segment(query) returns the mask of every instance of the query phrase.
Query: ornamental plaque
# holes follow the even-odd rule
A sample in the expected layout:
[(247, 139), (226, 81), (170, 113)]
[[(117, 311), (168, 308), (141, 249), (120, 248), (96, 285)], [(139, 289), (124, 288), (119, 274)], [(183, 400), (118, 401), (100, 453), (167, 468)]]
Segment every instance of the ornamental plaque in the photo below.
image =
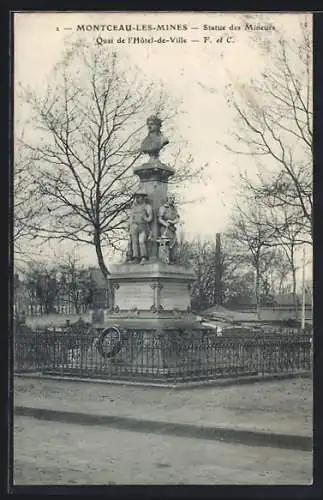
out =
[(116, 355), (120, 351), (121, 347), (121, 337), (120, 330), (116, 327), (109, 327), (104, 330), (101, 334), (98, 343), (97, 348), (100, 355), (105, 358), (110, 358)]

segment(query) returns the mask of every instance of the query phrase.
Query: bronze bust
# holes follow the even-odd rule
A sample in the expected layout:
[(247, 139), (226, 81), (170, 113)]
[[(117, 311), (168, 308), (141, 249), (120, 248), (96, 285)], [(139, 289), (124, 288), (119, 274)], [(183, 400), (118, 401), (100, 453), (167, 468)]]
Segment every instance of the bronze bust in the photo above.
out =
[(140, 149), (142, 153), (149, 154), (150, 157), (155, 158), (159, 156), (160, 151), (163, 147), (169, 143), (169, 141), (161, 132), (161, 128), (162, 122), (156, 115), (152, 115), (147, 119), (148, 135), (143, 141)]

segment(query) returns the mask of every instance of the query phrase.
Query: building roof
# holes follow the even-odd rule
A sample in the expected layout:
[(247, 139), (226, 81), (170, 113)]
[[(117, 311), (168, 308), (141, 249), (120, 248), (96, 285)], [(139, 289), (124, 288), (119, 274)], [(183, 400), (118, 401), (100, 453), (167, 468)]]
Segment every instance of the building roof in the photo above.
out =
[(223, 320), (232, 322), (233, 321), (256, 321), (257, 317), (256, 312), (251, 312), (235, 311), (227, 309), (220, 305), (216, 305), (206, 310), (201, 313), (202, 316), (207, 316), (211, 317), (215, 319)]
[[(216, 305), (200, 313), (200, 316), (220, 321), (235, 322), (257, 322), (258, 321), (256, 310), (229, 310), (220, 305)], [(270, 307), (261, 307), (260, 317), (261, 317), (260, 321), (279, 321), (289, 319), (287, 317), (294, 318), (294, 310), (290, 307)], [(311, 308), (306, 307), (306, 321), (311, 321), (312, 315)], [(301, 314), (299, 310), (299, 317)]]
[[(294, 302), (294, 300), (293, 293), (285, 293), (283, 294), (276, 294), (274, 298), (277, 305), (283, 305), (287, 306), (288, 305), (293, 306)], [(307, 305), (311, 305), (312, 301), (311, 296), (307, 291), (305, 294), (305, 302)], [(299, 294), (297, 294), (297, 299), (299, 304), (301, 304), (302, 300), (302, 296)]]

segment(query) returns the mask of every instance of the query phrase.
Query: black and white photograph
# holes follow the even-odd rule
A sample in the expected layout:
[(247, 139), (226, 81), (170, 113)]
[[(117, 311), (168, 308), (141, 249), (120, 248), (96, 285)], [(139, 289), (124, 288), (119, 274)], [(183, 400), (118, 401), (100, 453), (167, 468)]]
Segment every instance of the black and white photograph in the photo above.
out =
[(12, 343), (13, 347), (12, 486), (101, 485), (311, 485), (313, 481), (313, 110), (313, 15), (308, 12), (119, 12), (97, 11), (43, 12), (13, 12), (13, 156), (12, 167), (13, 244)]

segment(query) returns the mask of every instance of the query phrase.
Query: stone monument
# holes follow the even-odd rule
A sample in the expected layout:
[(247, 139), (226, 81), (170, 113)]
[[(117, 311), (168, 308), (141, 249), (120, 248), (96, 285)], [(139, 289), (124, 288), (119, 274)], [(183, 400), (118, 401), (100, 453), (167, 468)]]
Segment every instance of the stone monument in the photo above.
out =
[(114, 290), (114, 301), (112, 311), (107, 314), (104, 322), (106, 327), (117, 328), (124, 332), (126, 337), (136, 337), (136, 332), (141, 332), (150, 337), (149, 342), (156, 338), (157, 343), (163, 338), (174, 338), (178, 332), (185, 332), (201, 328), (200, 324), (191, 310), (190, 288), (195, 278), (194, 270), (178, 262), (176, 228), (179, 218), (174, 196), (168, 194), (168, 179), (175, 174), (173, 168), (161, 162), (159, 156), (162, 149), (170, 142), (161, 132), (161, 121), (156, 115), (147, 118), (148, 134), (141, 144), (141, 152), (150, 156), (146, 162), (134, 168), (134, 173), (139, 179), (139, 189), (134, 193), (132, 206), (129, 215), (129, 243), (125, 262), (111, 267), (110, 281)]

